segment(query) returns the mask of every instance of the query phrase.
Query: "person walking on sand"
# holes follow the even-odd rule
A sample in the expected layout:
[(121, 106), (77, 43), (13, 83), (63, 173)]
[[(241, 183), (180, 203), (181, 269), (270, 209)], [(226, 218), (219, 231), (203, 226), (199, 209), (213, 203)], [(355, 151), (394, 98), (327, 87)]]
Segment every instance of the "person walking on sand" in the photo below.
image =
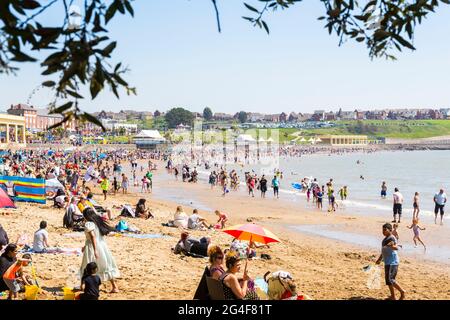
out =
[(443, 225), (444, 207), (446, 203), (447, 199), (447, 197), (443, 189), (440, 189), (439, 193), (436, 193), (433, 199), (433, 200), (435, 204), (435, 208), (434, 213), (435, 211), (435, 224), (437, 224), (437, 216), (439, 211), (440, 213), (440, 224)]
[(416, 248), (417, 246), (417, 241), (418, 241), (423, 245), (425, 250), (426, 250), (426, 247), (420, 237), (420, 230), (426, 230), (426, 228), (421, 228), (418, 223), (419, 223), (419, 220), (417, 219), (413, 219), (412, 223), (409, 227), (408, 225), (407, 228), (412, 229), (414, 234), (413, 240)]
[(393, 194), (393, 212), (394, 220), (391, 222), (396, 223), (397, 223), (397, 214), (398, 216), (398, 223), (402, 222), (401, 221), (402, 207), (403, 201), (403, 197), (398, 188), (397, 187), (393, 190), (395, 191)]
[(129, 180), (127, 176), (126, 177), (125, 173), (122, 173), (122, 190), (123, 194), (127, 194), (128, 192), (128, 186)]
[(420, 213), (419, 202), (419, 192), (415, 192), (415, 195), (413, 199), (413, 219), (418, 219), (419, 211)]
[(115, 229), (108, 225), (100, 216), (96, 214), (92, 208), (88, 207), (83, 212), (83, 216), (86, 222), (85, 225), (85, 234), (86, 238), (84, 247), (82, 249), (83, 254), (82, 263), (80, 269), (80, 277), (82, 277), (87, 265), (92, 262), (96, 262), (98, 269), (98, 274), (100, 277), (102, 282), (106, 281), (110, 281), (112, 285), (112, 289), (111, 293), (115, 293), (119, 292), (115, 279), (121, 276), (115, 261), (106, 243), (105, 238), (110, 232), (115, 231)]
[(261, 193), (261, 197), (264, 198), (267, 191), (267, 180), (264, 175), (263, 174), (259, 182), (259, 188)]
[(272, 185), (274, 193), (274, 197), (277, 197), (278, 200), (279, 196), (279, 179), (277, 175), (276, 174), (272, 180)]
[(382, 199), (386, 199), (387, 191), (387, 186), (385, 181), (383, 181), (381, 187), (381, 197)]
[(392, 234), (392, 225), (389, 223), (387, 223), (382, 226), (382, 232), (385, 237), (382, 241), (382, 245), (381, 254), (375, 264), (380, 264), (382, 260), (384, 261), (385, 271), (385, 282), (388, 286), (390, 291), (390, 297), (386, 300), (396, 300), (395, 289), (396, 289), (401, 293), (400, 300), (405, 300), (405, 292), (398, 283), (395, 278), (396, 278), (398, 272), (399, 262), (397, 239)]

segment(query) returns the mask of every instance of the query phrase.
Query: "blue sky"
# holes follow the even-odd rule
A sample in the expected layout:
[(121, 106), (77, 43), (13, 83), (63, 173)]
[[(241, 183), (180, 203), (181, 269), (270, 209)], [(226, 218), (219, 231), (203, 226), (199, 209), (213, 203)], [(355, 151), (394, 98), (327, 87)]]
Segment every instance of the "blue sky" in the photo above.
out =
[[(118, 15), (109, 26), (111, 38), (118, 41), (118, 46), (113, 55), (113, 62), (123, 61), (132, 71), (124, 78), (137, 88), (138, 96), (128, 96), (122, 92), (120, 101), (107, 89), (91, 102), (86, 90), (86, 99), (79, 104), (88, 111), (132, 109), (136, 110), (163, 111), (178, 106), (201, 112), (206, 105), (216, 112), (236, 112), (242, 110), (267, 113), (288, 112), (310, 112), (316, 109), (337, 110), (341, 106), (344, 110), (363, 109), (418, 107), (450, 107), (450, 92), (448, 88), (450, 71), (450, 6), (442, 6), (416, 29), (415, 44), (418, 50), (414, 52), (406, 51), (396, 54), (398, 61), (392, 62), (382, 59), (370, 61), (365, 45), (350, 41), (339, 48), (337, 36), (330, 36), (317, 17), (323, 14), (322, 4), (317, 0), (300, 3), (287, 10), (269, 14), (266, 19), (272, 32), (268, 35), (240, 17), (250, 14), (241, 0), (218, 0), (222, 25), (222, 33), (217, 32), (214, 10), (209, 0), (138, 0), (134, 2), (135, 18)], [(29, 95), (43, 80), (39, 64), (22, 65), (18, 77), (0, 75), (0, 109), (4, 110), (14, 103), (27, 102)], [(45, 106), (53, 95), (48, 89), (42, 89), (29, 100), (35, 106)], [(45, 18), (52, 22), (61, 21), (56, 7)], [(258, 1), (247, 0), (249, 4), (257, 5)]]

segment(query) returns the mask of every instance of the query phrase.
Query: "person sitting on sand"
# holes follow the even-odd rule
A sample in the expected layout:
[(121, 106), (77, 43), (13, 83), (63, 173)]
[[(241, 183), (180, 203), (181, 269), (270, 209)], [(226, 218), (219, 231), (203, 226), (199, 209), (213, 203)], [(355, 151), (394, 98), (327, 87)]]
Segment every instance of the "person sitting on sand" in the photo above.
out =
[(39, 230), (36, 231), (34, 235), (33, 246), (33, 252), (38, 253), (45, 253), (49, 251), (53, 251), (54, 248), (50, 248), (49, 244), (48, 243), (48, 233), (46, 229), (47, 225), (47, 221), (41, 221), (40, 223)]
[(98, 270), (98, 266), (95, 262), (91, 262), (87, 264), (83, 274), (81, 288), (81, 290), (84, 292), (80, 294), (80, 300), (98, 300), (100, 291), (99, 288), (101, 284), (101, 278), (96, 274)]
[(197, 209), (195, 209), (194, 208), (193, 213), (188, 219), (188, 229), (199, 230), (205, 230), (209, 228), (206, 219), (200, 216)]
[(188, 232), (182, 232), (180, 239), (173, 250), (176, 255), (181, 253), (188, 254), (194, 254), (192, 255), (207, 257), (208, 255), (208, 250), (210, 245), (211, 239), (208, 237), (202, 237), (201, 239), (197, 239), (190, 236)]
[(255, 284), (250, 285), (250, 278), (246, 269), (241, 280), (237, 277), (237, 273), (241, 270), (241, 263), (242, 259), (233, 251), (229, 251), (226, 256), (225, 264), (227, 268), (226, 272), (221, 275), (219, 279), (222, 283), (224, 292), (225, 300), (239, 300), (244, 299), (248, 300), (255, 299), (259, 299), (255, 291), (251, 287)]
[(31, 285), (31, 283), (22, 271), (24, 266), (28, 266), (31, 261), (31, 254), (24, 254), (21, 258), (17, 259), (15, 263), (14, 263), (4, 272), (3, 277), (4, 282), (7, 286), (9, 290), (8, 296), (8, 300), (14, 299), (18, 297), (18, 294), (21, 289), (19, 282), (22, 282), (26, 285)]
[(182, 207), (180, 206), (178, 206), (174, 215), (173, 225), (176, 227), (183, 228), (185, 228), (185, 230), (188, 226), (188, 217), (186, 213), (184, 212)]
[(155, 218), (154, 217), (148, 208), (146, 208), (145, 202), (146, 204), (146, 199), (140, 198), (136, 206), (135, 213), (136, 217), (147, 219), (151, 218)]
[(8, 244), (0, 257), (0, 292), (2, 292), (8, 290), (8, 286), (6, 284), (3, 279), (3, 276), (6, 271), (13, 264), (17, 261), (18, 246), (15, 244)]
[(90, 191), (87, 195), (86, 199), (88, 204), (90, 204), (90, 206), (94, 208), (97, 213), (97, 214), (101, 215), (104, 220), (110, 219), (108, 220), (113, 220), (112, 214), (112, 210), (110, 208), (106, 208), (97, 203), (93, 198), (93, 193), (91, 192)]
[(219, 280), (220, 277), (225, 271), (223, 267), (224, 263), (224, 253), (219, 246), (215, 245), (216, 246), (211, 246), (208, 251), (209, 260), (210, 264), (209, 270), (210, 272), (210, 276), (214, 279)]
[(4, 229), (0, 223), (0, 251), (2, 250), (4, 246), (5, 246), (9, 243), (9, 239), (7, 234), (5, 230)]

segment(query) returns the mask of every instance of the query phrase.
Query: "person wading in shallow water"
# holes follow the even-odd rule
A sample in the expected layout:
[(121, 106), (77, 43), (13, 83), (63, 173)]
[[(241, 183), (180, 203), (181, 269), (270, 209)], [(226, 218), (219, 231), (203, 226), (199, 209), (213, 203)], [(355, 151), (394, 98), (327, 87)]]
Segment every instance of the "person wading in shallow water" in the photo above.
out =
[(395, 191), (393, 194), (393, 210), (394, 220), (391, 222), (396, 223), (397, 223), (397, 214), (398, 216), (398, 223), (402, 222), (401, 221), (402, 207), (403, 201), (403, 197), (398, 188), (395, 188), (394, 191)]

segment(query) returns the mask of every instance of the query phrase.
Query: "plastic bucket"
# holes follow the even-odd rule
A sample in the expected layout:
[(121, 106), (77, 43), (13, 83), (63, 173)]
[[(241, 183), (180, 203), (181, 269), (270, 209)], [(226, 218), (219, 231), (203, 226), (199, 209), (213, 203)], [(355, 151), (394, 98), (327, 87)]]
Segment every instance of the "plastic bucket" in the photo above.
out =
[(67, 300), (75, 300), (75, 293), (73, 289), (72, 288), (64, 287), (63, 290), (64, 294), (64, 298), (62, 299)]
[(37, 300), (37, 296), (39, 291), (39, 287), (35, 285), (26, 285), (25, 288), (25, 300)]

